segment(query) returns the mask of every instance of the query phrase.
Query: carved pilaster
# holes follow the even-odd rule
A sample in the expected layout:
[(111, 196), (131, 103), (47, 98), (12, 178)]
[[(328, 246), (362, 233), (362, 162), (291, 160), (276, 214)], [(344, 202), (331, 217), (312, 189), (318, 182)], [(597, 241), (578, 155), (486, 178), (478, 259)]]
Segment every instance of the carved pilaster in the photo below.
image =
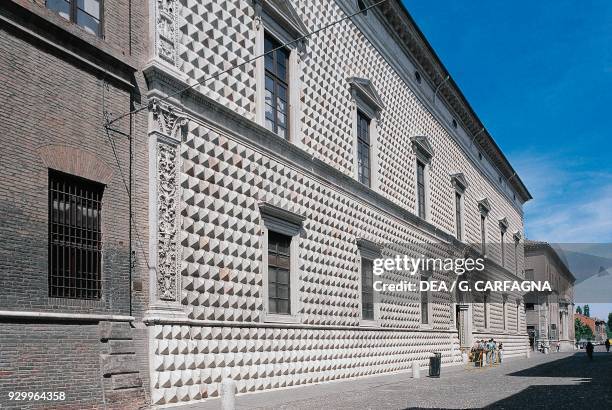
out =
[(151, 187), (151, 228), (153, 241), (151, 250), (155, 255), (155, 272), (151, 280), (155, 285), (153, 291), (156, 296), (153, 302), (169, 302), (179, 307), (180, 301), (180, 268), (179, 223), (179, 195), (180, 145), (184, 138), (187, 131), (188, 120), (180, 111), (167, 104), (162, 103), (157, 100), (152, 100), (149, 105), (150, 117), (150, 140), (151, 180), (156, 182)]
[(157, 56), (174, 66), (176, 66), (178, 31), (178, 14), (179, 0), (155, 0), (155, 52)]

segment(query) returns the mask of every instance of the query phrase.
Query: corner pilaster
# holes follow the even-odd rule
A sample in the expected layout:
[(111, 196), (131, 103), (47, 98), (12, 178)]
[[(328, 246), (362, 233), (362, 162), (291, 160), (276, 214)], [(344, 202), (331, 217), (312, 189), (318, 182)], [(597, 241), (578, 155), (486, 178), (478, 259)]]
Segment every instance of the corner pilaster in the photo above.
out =
[(155, 316), (186, 317), (180, 298), (181, 292), (180, 261), (181, 257), (179, 238), (180, 232), (180, 177), (181, 155), (180, 146), (186, 135), (188, 120), (180, 110), (157, 99), (151, 99), (149, 105), (149, 196), (150, 252), (151, 257), (150, 270), (150, 307), (149, 314), (155, 313)]

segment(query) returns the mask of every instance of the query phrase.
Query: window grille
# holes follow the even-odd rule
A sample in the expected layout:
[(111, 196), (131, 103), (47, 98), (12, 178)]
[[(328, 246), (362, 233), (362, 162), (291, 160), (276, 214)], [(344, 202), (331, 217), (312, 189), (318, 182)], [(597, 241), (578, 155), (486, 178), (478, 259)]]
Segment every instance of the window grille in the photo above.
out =
[(289, 75), (288, 70), (289, 64), (289, 51), (284, 48), (277, 49), (282, 45), (266, 33), (264, 41), (264, 50), (266, 54), (265, 59), (265, 127), (283, 138), (288, 138), (289, 106), (288, 86), (289, 80)]
[(290, 249), (291, 237), (270, 231), (268, 235), (268, 309), (270, 313), (279, 314), (291, 314), (290, 307)]
[(370, 260), (362, 258), (362, 268), (361, 272), (362, 280), (361, 287), (362, 301), (362, 318), (368, 320), (373, 320), (374, 318), (373, 286), (373, 262)]
[(48, 258), (49, 278), (49, 296), (61, 298), (84, 299), (99, 299), (101, 295), (101, 251), (102, 245), (101, 218), (102, 198), (104, 186), (98, 183), (55, 171), (49, 171), (49, 254)]

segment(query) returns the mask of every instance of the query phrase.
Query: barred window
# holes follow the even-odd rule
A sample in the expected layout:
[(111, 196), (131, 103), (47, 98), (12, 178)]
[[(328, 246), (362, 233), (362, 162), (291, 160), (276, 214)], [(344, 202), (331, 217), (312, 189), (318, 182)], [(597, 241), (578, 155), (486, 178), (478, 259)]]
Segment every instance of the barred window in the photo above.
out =
[(362, 258), (361, 275), (362, 280), (361, 285), (361, 294), (362, 298), (361, 302), (362, 306), (362, 319), (369, 320), (374, 320), (373, 281), (373, 262), (368, 259)]
[(265, 54), (265, 124), (266, 128), (274, 132), (281, 137), (288, 138), (289, 106), (288, 86), (289, 80), (288, 68), (289, 58), (289, 50), (282, 48), (278, 48), (282, 45), (266, 33), (264, 41), (264, 52), (269, 54)]
[(371, 175), (370, 168), (370, 119), (359, 110), (357, 116), (357, 121), (358, 165), (358, 180), (366, 186), (370, 186)]
[(425, 165), (421, 161), (417, 161), (417, 192), (418, 212), (418, 216), (425, 219), (426, 215), (425, 208)]
[(49, 296), (62, 298), (85, 299), (99, 299), (101, 295), (101, 249), (102, 245), (101, 218), (102, 198), (104, 185), (56, 171), (50, 170), (49, 175)]
[(46, 0), (46, 7), (56, 12), (62, 17), (77, 24), (92, 34), (102, 36), (101, 28), (102, 14), (102, 0)]
[(290, 307), (290, 251), (291, 237), (289, 236), (269, 231), (268, 238), (268, 286), (269, 312), (276, 314), (291, 314)]

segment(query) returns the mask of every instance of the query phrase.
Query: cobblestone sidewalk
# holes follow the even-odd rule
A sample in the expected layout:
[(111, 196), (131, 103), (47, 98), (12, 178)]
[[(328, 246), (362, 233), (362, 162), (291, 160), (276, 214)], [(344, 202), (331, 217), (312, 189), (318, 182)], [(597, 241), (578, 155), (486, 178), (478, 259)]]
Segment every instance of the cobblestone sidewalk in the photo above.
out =
[[(409, 373), (371, 377), (347, 381), (330, 383), (238, 396), (236, 401), (237, 409), (396, 409), (423, 408), (479, 408), (512, 409), (516, 408), (567, 409), (586, 408), (599, 409), (612, 408), (612, 353), (606, 354), (600, 347), (593, 360), (589, 361), (584, 351), (573, 353), (554, 353), (547, 355), (536, 353), (529, 359), (509, 360), (497, 367), (480, 369), (467, 369), (463, 365), (443, 369), (440, 379), (427, 378), (425, 372), (420, 379), (412, 379)], [(215, 399), (200, 404), (181, 407), (179, 409), (221, 409), (221, 400)]]

